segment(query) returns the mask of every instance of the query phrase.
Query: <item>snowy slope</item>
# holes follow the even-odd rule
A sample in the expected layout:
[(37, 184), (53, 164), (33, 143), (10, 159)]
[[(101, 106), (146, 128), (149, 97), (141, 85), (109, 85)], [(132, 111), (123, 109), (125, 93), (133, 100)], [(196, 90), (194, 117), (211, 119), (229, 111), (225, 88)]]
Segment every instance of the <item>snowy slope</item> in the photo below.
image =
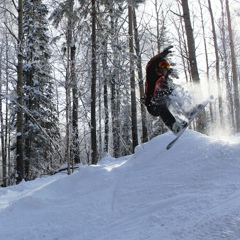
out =
[(39, 179), (31, 182), (24, 182), (19, 185), (0, 189), (0, 239), (9, 240), (7, 239), (30, 240), (36, 239), (61, 240), (65, 239), (78, 240), (193, 240), (199, 239), (203, 240), (220, 239), (240, 240), (240, 136), (232, 136), (227, 141), (205, 136), (190, 130), (186, 131), (169, 152), (165, 149), (168, 142), (174, 138), (170, 132), (157, 137), (147, 143), (136, 147), (135, 154), (117, 159), (106, 157), (96, 166), (81, 167), (79, 171), (69, 176), (62, 173), (51, 177)]

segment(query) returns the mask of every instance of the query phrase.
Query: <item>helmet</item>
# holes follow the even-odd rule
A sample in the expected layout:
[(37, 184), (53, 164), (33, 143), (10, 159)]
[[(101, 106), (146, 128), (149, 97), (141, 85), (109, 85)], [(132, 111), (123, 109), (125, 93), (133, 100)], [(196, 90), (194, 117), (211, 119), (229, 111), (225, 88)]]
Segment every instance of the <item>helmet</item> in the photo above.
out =
[(159, 67), (161, 68), (165, 68), (169, 69), (170, 68), (170, 64), (167, 60), (163, 59), (160, 63), (159, 61)]

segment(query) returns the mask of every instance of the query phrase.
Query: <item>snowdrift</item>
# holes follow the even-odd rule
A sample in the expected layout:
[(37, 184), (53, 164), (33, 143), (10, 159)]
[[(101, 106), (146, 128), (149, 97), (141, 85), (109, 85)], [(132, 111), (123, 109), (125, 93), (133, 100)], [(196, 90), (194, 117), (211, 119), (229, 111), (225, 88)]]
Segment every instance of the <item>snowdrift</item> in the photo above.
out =
[(24, 182), (16, 186), (0, 189), (0, 239), (8, 240), (12, 239), (31, 240), (36, 239), (61, 240), (65, 239), (78, 240), (191, 240), (229, 239), (234, 240), (240, 239), (240, 135), (230, 137), (226, 140), (209, 137), (187, 129), (183, 135), (170, 151), (166, 151), (166, 145), (175, 137), (170, 133), (159, 136), (144, 144), (137, 146), (133, 155), (116, 159), (109, 157), (102, 159), (97, 166), (86, 166), (69, 176), (63, 173), (29, 182)]

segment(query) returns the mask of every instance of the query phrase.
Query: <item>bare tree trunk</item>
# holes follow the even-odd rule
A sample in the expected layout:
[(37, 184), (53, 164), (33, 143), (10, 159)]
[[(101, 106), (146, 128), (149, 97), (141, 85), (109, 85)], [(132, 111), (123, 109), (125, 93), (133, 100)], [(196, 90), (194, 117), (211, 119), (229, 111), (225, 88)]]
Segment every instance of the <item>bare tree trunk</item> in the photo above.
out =
[(118, 95), (119, 87), (117, 80), (119, 75), (119, 71), (117, 67), (115, 67), (119, 65), (117, 47), (116, 49), (117, 43), (117, 39), (115, 35), (117, 30), (116, 28), (117, 22), (112, 8), (110, 8), (110, 15), (111, 21), (110, 19), (111, 29), (111, 48), (113, 52), (113, 69), (111, 73), (111, 102), (112, 122), (112, 126), (113, 146), (113, 153), (114, 157), (119, 157), (120, 155), (120, 136), (119, 138), (120, 128), (119, 109), (118, 102), (119, 102), (118, 98), (119, 94)]
[[(66, 142), (65, 157), (67, 164), (67, 171), (70, 176), (71, 172), (70, 167), (71, 163), (70, 150), (71, 150), (70, 146), (71, 142), (71, 120), (70, 115), (71, 115), (70, 94), (70, 86), (69, 61), (67, 61), (67, 67), (65, 83), (66, 101)], [(69, 59), (69, 48), (67, 48), (68, 54), (67, 59)]]
[(80, 163), (80, 157), (79, 140), (78, 121), (78, 113), (79, 109), (78, 108), (79, 104), (78, 97), (78, 92), (75, 68), (76, 50), (75, 44), (72, 43), (71, 46), (71, 73), (72, 93), (72, 98), (73, 102), (72, 113), (72, 135), (73, 133), (72, 140), (72, 150), (74, 162), (76, 164)]
[(93, 164), (97, 164), (97, 148), (96, 129), (96, 73), (97, 69), (96, 58), (96, 1), (94, 0), (92, 0), (92, 64), (91, 62), (92, 69), (92, 73), (91, 92), (91, 152), (92, 159), (91, 163)]
[[(143, 81), (142, 64), (141, 60), (140, 43), (138, 31), (136, 15), (135, 9), (133, 8), (133, 26), (135, 34), (134, 33), (135, 39), (136, 50), (137, 60), (137, 67), (138, 71), (139, 83), (140, 97), (144, 96), (144, 86)], [(144, 104), (140, 104), (141, 106), (142, 125), (142, 140), (143, 142), (147, 142), (148, 140), (147, 119), (146, 110)]]
[(234, 95), (235, 115), (236, 127), (236, 131), (239, 132), (240, 132), (240, 111), (239, 92), (239, 86), (238, 81), (239, 81), (237, 73), (236, 54), (235, 55), (234, 43), (232, 27), (230, 10), (229, 7), (229, 2), (230, 1), (226, 0), (226, 8), (228, 24), (229, 39), (230, 43), (231, 56), (232, 74), (233, 87)]
[[(9, 101), (7, 98), (5, 101), (5, 121), (4, 123), (5, 127), (3, 131), (4, 131), (4, 152), (6, 165), (6, 169), (4, 170), (6, 175), (6, 177), (5, 182), (3, 178), (3, 182), (6, 187), (7, 186), (11, 184), (10, 181), (10, 173), (12, 172), (11, 165), (12, 165), (10, 161), (11, 160), (10, 156), (11, 146), (11, 142), (10, 137), (11, 139), (10, 132), (11, 125), (9, 122)], [(5, 68), (5, 77), (6, 75), (5, 84), (5, 93), (8, 97), (9, 91), (9, 74), (10, 70), (9, 63), (9, 46), (8, 42), (9, 42), (8, 34), (6, 34), (6, 38), (5, 55), (6, 56), (5, 59), (6, 63)]]
[(104, 152), (108, 153), (109, 135), (109, 119), (108, 94), (108, 81), (107, 74), (106, 74), (108, 70), (107, 61), (107, 40), (105, 39), (103, 40), (103, 44), (104, 52), (102, 58), (103, 71), (104, 85), (103, 89), (104, 107), (104, 120), (105, 118), (104, 125)]
[(105, 116), (104, 129), (104, 152), (108, 153), (109, 136), (109, 117), (108, 100), (108, 90), (107, 85), (108, 84), (104, 83), (104, 112)]
[(114, 157), (119, 157), (120, 155), (120, 149), (119, 132), (120, 130), (118, 118), (118, 113), (119, 115), (117, 104), (117, 98), (118, 96), (116, 86), (117, 85), (115, 80), (113, 76), (113, 78), (111, 82), (111, 100), (112, 118), (112, 126), (113, 144), (113, 153)]
[[(208, 85), (207, 89), (208, 93), (208, 97), (209, 96), (211, 95), (210, 90), (210, 86), (209, 71), (210, 67), (209, 66), (208, 51), (206, 37), (205, 29), (204, 16), (201, 2), (202, 1), (198, 0), (200, 9), (201, 18), (201, 22), (203, 34), (204, 47), (205, 53), (206, 68), (206, 72)], [(213, 105), (211, 101), (210, 103), (210, 115), (212, 123), (213, 123)]]
[(67, 172), (70, 176), (71, 172), (71, 168), (73, 157), (73, 135), (74, 137), (73, 130), (73, 113), (71, 105), (71, 88), (73, 81), (72, 77), (73, 71), (72, 60), (72, 47), (71, 49), (72, 41), (72, 26), (73, 28), (72, 21), (72, 14), (74, 1), (72, 0), (68, 0), (68, 13), (67, 17), (68, 17), (66, 40), (67, 44), (66, 49), (67, 53), (66, 60), (67, 60), (66, 67), (65, 91), (66, 93), (66, 149), (65, 156), (67, 164)]
[[(179, 44), (179, 49), (181, 57), (183, 68), (184, 73), (186, 81), (186, 82), (190, 82), (191, 78), (189, 80), (189, 75), (188, 73), (190, 72), (189, 63), (185, 61), (185, 56), (186, 56), (188, 51), (187, 50), (187, 45), (185, 37), (185, 35), (181, 33), (185, 32), (184, 31), (184, 27), (183, 18), (180, 18), (179, 23), (179, 25), (177, 24), (178, 22), (176, 21), (173, 22), (175, 26), (178, 33), (177, 35)], [(180, 15), (181, 11), (179, 4), (178, 5), (178, 11)]]
[(217, 80), (218, 96), (218, 105), (220, 116), (220, 124), (224, 126), (223, 123), (223, 107), (221, 91), (220, 76), (220, 62), (218, 50), (217, 36), (215, 28), (214, 18), (212, 10), (211, 2), (212, 1), (208, 0), (208, 3), (211, 20), (212, 28), (212, 32), (213, 36), (214, 46), (216, 62), (216, 76)]
[(70, 80), (72, 91), (72, 102), (73, 100), (72, 107), (72, 132), (71, 153), (74, 163), (76, 164), (80, 163), (79, 139), (78, 126), (78, 104), (79, 106), (78, 98), (78, 94), (75, 65), (76, 65), (75, 61), (76, 57), (76, 48), (73, 33), (74, 28), (74, 24), (75, 24), (73, 19), (74, 17), (74, 8), (73, 10), (74, 4), (74, 0), (69, 0), (69, 7), (68, 22), (68, 26), (67, 33), (68, 31), (67, 42), (67, 47), (70, 48)]
[(103, 155), (102, 140), (102, 89), (101, 78), (99, 78), (98, 81), (98, 126), (99, 124), (98, 131), (98, 149), (99, 149), (98, 151), (99, 159), (101, 159)]
[(17, 183), (20, 183), (24, 178), (24, 171), (23, 150), (23, 111), (21, 107), (19, 107), (23, 105), (23, 57), (22, 53), (23, 31), (23, 4), (22, 0), (19, 0), (18, 3), (18, 55), (17, 76), (17, 96), (18, 94), (17, 102), (19, 106), (17, 106), (17, 119), (16, 128), (17, 132), (16, 149), (16, 158), (17, 168), (16, 166), (17, 174)]
[(133, 46), (133, 13), (132, 6), (129, 5), (128, 7), (129, 33), (129, 43), (130, 63), (130, 76), (131, 104), (131, 111), (132, 131), (132, 152), (138, 144), (138, 138), (137, 121), (137, 117), (136, 98), (136, 93), (135, 80), (134, 65), (134, 61), (133, 57), (134, 53)]
[[(187, 38), (188, 52), (188, 59), (190, 67), (192, 79), (194, 83), (200, 83), (200, 79), (198, 71), (196, 55), (195, 43), (193, 31), (191, 23), (190, 13), (188, 4), (188, 0), (182, 0), (183, 18), (184, 18), (186, 34)], [(206, 113), (205, 108), (199, 115), (199, 116), (196, 122), (196, 130), (200, 132), (204, 133), (207, 131), (206, 118)], [(201, 91), (200, 94), (202, 95)]]
[(221, 35), (223, 50), (222, 59), (224, 67), (224, 71), (225, 81), (226, 87), (227, 103), (229, 110), (230, 114), (228, 119), (234, 133), (234, 108), (233, 97), (232, 93), (231, 84), (229, 80), (229, 69), (230, 69), (228, 61), (229, 56), (228, 55), (227, 45), (228, 45), (226, 41), (227, 37), (226, 38), (225, 20), (224, 3), (223, 1), (225, 0), (220, 0), (221, 4), (221, 16), (222, 22), (220, 23), (221, 29), (220, 27), (221, 34), (219, 35)]
[[(4, 113), (3, 107), (2, 97), (0, 94), (0, 120), (1, 128), (0, 126), (1, 144), (1, 148), (2, 164), (1, 162), (2, 168), (2, 186), (5, 187), (7, 186), (7, 172), (8, 168), (7, 167), (7, 140), (8, 134), (7, 136), (8, 130), (8, 126), (7, 122), (8, 116), (8, 105), (7, 101), (5, 104), (6, 108)], [(2, 62), (3, 64), (3, 59), (4, 51), (5, 49), (6, 57), (5, 62), (6, 60), (5, 74), (6, 78), (5, 79), (5, 87), (6, 91), (5, 94), (8, 94), (8, 44), (8, 36), (9, 35), (5, 34), (5, 40), (6, 38), (5, 46), (1, 45), (0, 54), (0, 93), (2, 93), (2, 88), (4, 79), (3, 78), (3, 74), (4, 68)], [(6, 21), (6, 17), (4, 13), (5, 22)], [(5, 113), (5, 122), (4, 119), (4, 115)], [(5, 128), (4, 126), (5, 123)]]
[(206, 67), (207, 79), (209, 82), (209, 67), (208, 52), (206, 37), (205, 29), (204, 16), (201, 2), (202, 1), (198, 0), (200, 10), (201, 20), (201, 25), (203, 33), (203, 39), (204, 45), (205, 55)]
[[(7, 176), (7, 160), (6, 151), (5, 138), (4, 129), (5, 131), (4, 124), (4, 116), (3, 109), (2, 96), (0, 96), (0, 122), (1, 126), (0, 130), (1, 142), (1, 146), (2, 166), (2, 179), (3, 177), (2, 183), (3, 181), (2, 186), (5, 187), (7, 186), (6, 178)], [(3, 83), (2, 74), (3, 68), (2, 64), (3, 52), (3, 48), (1, 48), (0, 51), (0, 93), (2, 93), (2, 81)]]
[(186, 34), (187, 35), (188, 53), (188, 58), (190, 66), (191, 71), (191, 75), (194, 82), (198, 82), (200, 81), (197, 64), (196, 55), (195, 43), (194, 38), (193, 31), (191, 23), (190, 14), (188, 3), (188, 0), (182, 0), (183, 18), (184, 18)]

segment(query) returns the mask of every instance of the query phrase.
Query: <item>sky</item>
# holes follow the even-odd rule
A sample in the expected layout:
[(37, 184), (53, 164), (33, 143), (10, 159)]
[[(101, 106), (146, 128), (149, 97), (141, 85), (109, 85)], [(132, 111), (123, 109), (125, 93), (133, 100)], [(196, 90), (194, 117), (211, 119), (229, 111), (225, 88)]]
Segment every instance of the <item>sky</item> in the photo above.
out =
[(171, 240), (240, 240), (240, 134), (223, 139), (207, 136), (191, 130), (187, 130), (170, 150), (166, 150), (167, 144), (175, 138), (171, 131), (156, 137), (144, 144), (138, 145), (135, 149), (134, 154), (115, 159), (110, 156), (105, 156), (98, 165), (90, 166), (81, 166), (72, 174), (68, 176), (65, 172), (27, 182), (23, 182), (18, 185), (0, 189), (0, 239), (9, 240), (63, 240), (67, 239), (78, 240)]

